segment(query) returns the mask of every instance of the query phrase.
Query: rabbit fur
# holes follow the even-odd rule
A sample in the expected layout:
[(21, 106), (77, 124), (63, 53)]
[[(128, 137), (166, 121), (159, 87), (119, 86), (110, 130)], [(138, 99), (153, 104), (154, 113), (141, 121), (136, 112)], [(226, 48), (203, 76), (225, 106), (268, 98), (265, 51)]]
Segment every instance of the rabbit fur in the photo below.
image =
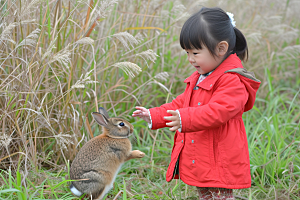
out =
[(102, 199), (107, 192), (112, 188), (116, 177), (123, 163), (128, 160), (136, 158), (142, 158), (146, 154), (138, 150), (132, 151), (131, 141), (127, 138), (133, 133), (133, 125), (121, 118), (109, 118), (108, 114), (104, 108), (100, 107), (98, 112), (93, 112), (92, 115), (97, 123), (102, 126), (103, 133), (100, 135), (95, 137), (86, 143), (80, 150), (71, 164), (70, 173), (70, 178), (75, 181), (71, 181), (70, 189), (75, 196), (80, 196), (84, 193), (91, 195), (93, 199)]

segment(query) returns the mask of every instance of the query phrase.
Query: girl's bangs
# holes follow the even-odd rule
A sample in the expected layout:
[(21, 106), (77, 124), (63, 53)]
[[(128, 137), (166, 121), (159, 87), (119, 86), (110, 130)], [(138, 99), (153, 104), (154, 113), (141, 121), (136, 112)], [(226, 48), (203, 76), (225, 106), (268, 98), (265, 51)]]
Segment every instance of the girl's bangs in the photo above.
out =
[(201, 23), (201, 20), (197, 19), (199, 16), (194, 16), (192, 17), (186, 21), (182, 28), (180, 36), (180, 44), (183, 49), (202, 49), (202, 45), (208, 46), (206, 45), (207, 41), (207, 34), (205, 31), (205, 29)]

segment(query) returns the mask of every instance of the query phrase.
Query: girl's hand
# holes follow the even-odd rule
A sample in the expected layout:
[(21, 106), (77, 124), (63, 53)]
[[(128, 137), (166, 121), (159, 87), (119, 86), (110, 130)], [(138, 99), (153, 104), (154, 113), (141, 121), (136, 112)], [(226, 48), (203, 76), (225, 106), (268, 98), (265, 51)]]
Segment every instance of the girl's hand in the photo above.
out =
[(168, 130), (173, 131), (175, 131), (179, 129), (180, 127), (180, 118), (177, 112), (178, 111), (173, 110), (169, 110), (166, 112), (172, 114), (172, 116), (167, 116), (163, 118), (169, 121), (172, 121), (168, 123), (166, 123), (167, 126), (171, 126), (172, 127)]
[(133, 112), (132, 116), (135, 117), (139, 117), (144, 120), (148, 123), (150, 124), (151, 123), (149, 114), (147, 109), (143, 107), (136, 106), (135, 108), (137, 109), (137, 110)]

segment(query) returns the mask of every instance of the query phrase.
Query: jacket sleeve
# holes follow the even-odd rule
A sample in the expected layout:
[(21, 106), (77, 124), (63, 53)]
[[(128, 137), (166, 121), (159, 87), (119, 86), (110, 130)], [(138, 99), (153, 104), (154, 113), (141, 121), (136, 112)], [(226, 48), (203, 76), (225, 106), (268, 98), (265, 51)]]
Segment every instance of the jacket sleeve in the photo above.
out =
[(163, 118), (166, 116), (171, 116), (171, 114), (167, 113), (167, 110), (176, 110), (180, 108), (182, 108), (184, 101), (184, 96), (185, 92), (175, 98), (172, 102), (164, 104), (159, 107), (151, 108), (149, 110), (151, 115), (152, 125), (152, 129), (157, 129), (167, 127), (166, 124), (170, 121), (168, 121)]
[(244, 85), (236, 74), (223, 74), (219, 79), (214, 86), (214, 91), (212, 96), (209, 102), (205, 105), (198, 107), (191, 107), (183, 108), (179, 109), (181, 117), (182, 128), (182, 132), (193, 132), (201, 130), (216, 128), (227, 122), (227, 121), (235, 116), (240, 112), (244, 110), (244, 107), (248, 99), (248, 93)]

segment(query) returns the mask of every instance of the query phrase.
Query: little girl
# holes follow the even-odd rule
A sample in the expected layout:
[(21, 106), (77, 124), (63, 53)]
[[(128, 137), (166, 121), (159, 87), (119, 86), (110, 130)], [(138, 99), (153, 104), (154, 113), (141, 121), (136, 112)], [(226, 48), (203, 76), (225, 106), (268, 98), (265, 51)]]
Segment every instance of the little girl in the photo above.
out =
[(152, 129), (167, 127), (172, 131), (176, 131), (170, 162), (166, 175), (166, 181), (179, 178), (188, 185), (196, 186), (199, 194), (199, 199), (234, 199), (232, 189), (239, 189), (251, 187), (250, 165), (247, 138), (242, 117), (242, 113), (252, 109), (260, 82), (254, 76), (243, 68), (241, 60), (247, 60), (248, 54), (247, 42), (244, 36), (235, 26), (233, 14), (224, 12), (221, 8), (204, 8), (192, 15), (183, 25), (180, 36), (180, 45), (186, 51), (189, 62), (197, 70), (184, 81), (187, 85), (185, 91), (170, 103), (157, 107), (149, 109), (142, 107), (136, 107), (137, 111), (132, 112), (134, 117), (138, 116), (146, 121)]

